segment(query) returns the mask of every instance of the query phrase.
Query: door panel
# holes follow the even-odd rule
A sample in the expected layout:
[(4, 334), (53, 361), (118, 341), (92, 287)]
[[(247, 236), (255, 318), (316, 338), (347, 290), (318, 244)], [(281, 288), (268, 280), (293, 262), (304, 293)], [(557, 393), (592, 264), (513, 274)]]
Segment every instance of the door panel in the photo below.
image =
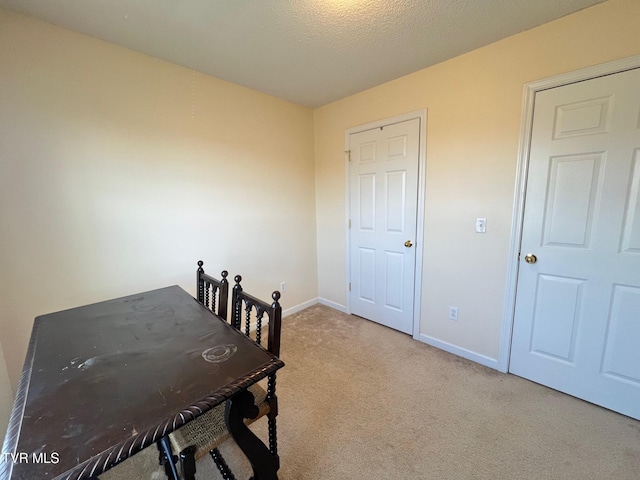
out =
[(406, 170), (398, 171), (386, 172), (386, 197), (387, 201), (386, 208), (386, 231), (390, 233), (405, 233), (405, 218), (406, 206), (404, 200), (406, 196)]
[(627, 213), (625, 217), (624, 225), (623, 229), (624, 231), (621, 251), (628, 254), (640, 254), (640, 149), (635, 151), (631, 180), (631, 185), (626, 203), (627, 207)]
[(640, 385), (640, 349), (638, 343), (640, 336), (640, 324), (638, 317), (640, 310), (640, 288), (620, 285), (615, 285), (612, 304), (609, 317), (602, 371), (606, 375), (618, 381), (630, 382), (631, 384)]
[(599, 203), (602, 157), (602, 153), (595, 154), (555, 157), (551, 159), (550, 164), (551, 171), (549, 177), (546, 214), (544, 221), (544, 245), (550, 245), (581, 247), (588, 247), (589, 240), (594, 214), (594, 207)]
[(360, 257), (359, 268), (359, 279), (358, 300), (362, 302), (375, 303), (376, 279), (376, 253), (374, 249), (368, 248), (359, 248)]
[(375, 174), (365, 174), (359, 176), (359, 206), (360, 204), (358, 220), (361, 229), (367, 231), (375, 231), (376, 208), (375, 195), (375, 184), (376, 178)]
[[(351, 220), (350, 241), (351, 273), (351, 311), (355, 314), (406, 333), (411, 333), (413, 329), (413, 317), (415, 270), (415, 244), (417, 217), (419, 131), (420, 119), (414, 119), (350, 135), (350, 202)], [(411, 242), (411, 246), (404, 246), (407, 240)]]
[[(640, 419), (640, 274), (639, 166), (640, 134), (637, 115), (640, 110), (640, 69), (630, 71), (543, 91), (536, 93), (528, 173), (510, 367), (513, 373), (633, 417)], [(537, 263), (525, 263), (527, 253), (536, 254)]]
[(584, 280), (548, 275), (540, 275), (538, 281), (533, 319), (533, 325), (531, 345), (531, 351), (542, 355), (546, 355), (566, 362), (573, 363), (573, 356), (575, 349), (575, 335), (581, 309)]
[(403, 282), (404, 278), (405, 256), (396, 252), (385, 251), (385, 278), (384, 282), (386, 286), (385, 299), (385, 307), (401, 312), (403, 308), (403, 296), (404, 286)]

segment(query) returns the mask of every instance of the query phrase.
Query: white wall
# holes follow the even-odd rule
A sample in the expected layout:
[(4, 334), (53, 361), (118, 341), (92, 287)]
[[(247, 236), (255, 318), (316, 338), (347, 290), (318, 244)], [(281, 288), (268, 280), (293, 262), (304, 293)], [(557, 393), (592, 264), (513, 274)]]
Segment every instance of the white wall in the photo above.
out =
[[(424, 108), (428, 110), (426, 149), (426, 183), (423, 257), (424, 261), (419, 334), (425, 339), (442, 346), (452, 346), (458, 352), (496, 367), (503, 317), (515, 178), (520, 131), (523, 88), (525, 83), (640, 53), (640, 0), (610, 0), (603, 3), (399, 79), (314, 110), (319, 297), (346, 306), (344, 132), (348, 128)], [(487, 217), (487, 234), (473, 233), (476, 217)], [(447, 315), (449, 305), (459, 307), (459, 321), (448, 320)]]
[(311, 110), (168, 63), (0, 9), (0, 294), (5, 307), (0, 315), (0, 340), (13, 388), (17, 385), (34, 317), (41, 314), (177, 283), (193, 294), (197, 259), (204, 259), (206, 272), (216, 275), (224, 268), (245, 277), (245, 289), (266, 299), (285, 280), (288, 287), (281, 304), (287, 309), (317, 297), (314, 173), (313, 158), (313, 119)]

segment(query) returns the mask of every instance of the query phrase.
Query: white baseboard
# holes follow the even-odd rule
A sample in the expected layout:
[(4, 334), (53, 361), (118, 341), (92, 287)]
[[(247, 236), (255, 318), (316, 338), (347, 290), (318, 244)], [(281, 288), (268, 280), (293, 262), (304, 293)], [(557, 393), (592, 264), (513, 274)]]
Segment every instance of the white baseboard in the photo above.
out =
[(319, 303), (318, 298), (316, 297), (300, 304), (286, 309), (287, 310), (283, 310), (283, 312), (282, 316), (285, 317), (296, 313), (307, 308)]
[(343, 305), (337, 303), (321, 297), (318, 298), (318, 303), (344, 313), (348, 313), (347, 311), (347, 307)]
[(414, 338), (427, 344), (448, 352), (496, 370), (500, 370), (500, 366), (498, 360), (468, 350), (429, 336), (422, 334), (420, 334)]
[(337, 303), (320, 297), (316, 297), (300, 304), (283, 310), (283, 317), (289, 316), (314, 305), (319, 304), (326, 306), (339, 311), (343, 313), (347, 313), (347, 309), (346, 306)]

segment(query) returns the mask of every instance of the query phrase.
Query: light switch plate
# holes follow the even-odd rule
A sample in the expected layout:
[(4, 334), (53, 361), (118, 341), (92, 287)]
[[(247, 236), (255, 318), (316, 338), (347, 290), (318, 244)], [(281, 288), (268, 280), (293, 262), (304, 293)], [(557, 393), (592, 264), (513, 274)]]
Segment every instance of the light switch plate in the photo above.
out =
[(475, 232), (478, 233), (486, 233), (486, 227), (487, 219), (485, 218), (477, 218), (476, 221)]

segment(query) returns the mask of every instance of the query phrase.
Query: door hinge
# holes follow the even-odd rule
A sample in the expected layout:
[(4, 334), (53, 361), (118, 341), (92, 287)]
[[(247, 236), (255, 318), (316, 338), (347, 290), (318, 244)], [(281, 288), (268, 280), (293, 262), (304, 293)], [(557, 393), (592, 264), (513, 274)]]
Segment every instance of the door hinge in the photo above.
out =
[(352, 222), (351, 219), (349, 219), (348, 223), (348, 227), (350, 230), (352, 226)]
[(348, 157), (348, 161), (351, 162), (351, 150), (348, 150), (344, 152), (346, 153)]
[(352, 286), (351, 281), (349, 284), (349, 290), (351, 293)]

